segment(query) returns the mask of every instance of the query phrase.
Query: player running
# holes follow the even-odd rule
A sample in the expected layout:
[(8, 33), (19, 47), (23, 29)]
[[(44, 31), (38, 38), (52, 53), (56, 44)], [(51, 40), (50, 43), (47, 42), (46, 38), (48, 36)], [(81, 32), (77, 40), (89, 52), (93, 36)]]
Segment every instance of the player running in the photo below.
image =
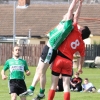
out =
[[(24, 75), (24, 70), (27, 76), (31, 75), (30, 74), (30, 72), (28, 68), (27, 63), (26, 61), (18, 57), (20, 57), (20, 52), (21, 50), (19, 46), (15, 46), (13, 49), (13, 53), (12, 51), (13, 55), (13, 57), (12, 58), (7, 60), (5, 63), (4, 67), (1, 72), (2, 78), (3, 80), (7, 79), (7, 75), (6, 77), (5, 72), (6, 71), (9, 69), (10, 74), (9, 75), (9, 90), (11, 91), (9, 91), (11, 95), (11, 100), (17, 100), (17, 95), (18, 95), (26, 91), (27, 90), (26, 85), (24, 80), (25, 76)], [(20, 97), (21, 100), (26, 100), (26, 97)]]

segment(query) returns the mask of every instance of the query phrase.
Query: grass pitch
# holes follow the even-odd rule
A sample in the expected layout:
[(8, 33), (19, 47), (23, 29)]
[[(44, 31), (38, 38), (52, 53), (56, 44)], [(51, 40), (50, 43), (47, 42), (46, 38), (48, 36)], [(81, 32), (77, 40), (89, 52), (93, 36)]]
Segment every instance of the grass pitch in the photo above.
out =
[[(98, 68), (89, 68), (85, 67), (84, 69), (83, 67), (83, 74), (80, 75), (80, 76), (82, 79), (87, 78), (89, 78), (90, 82), (91, 82), (95, 85), (93, 86), (96, 86), (97, 90), (100, 89), (100, 69)], [(100, 93), (91, 93), (75, 92), (71, 92), (71, 100), (99, 100), (100, 98)], [(5, 80), (5, 81), (0, 78), (0, 100), (11, 100), (10, 97), (8, 87), (8, 80)], [(51, 81), (51, 73), (49, 68), (48, 67), (47, 74), (47, 81), (45, 93), (46, 97), (46, 98), (42, 100), (47, 100), (48, 91), (50, 87)], [(31, 75), (30, 76), (26, 76), (26, 79), (25, 80), (28, 88), (30, 86), (35, 72), (36, 67), (29, 67), (30, 71), (31, 71)], [(39, 83), (38, 83), (35, 89), (34, 95), (30, 97), (27, 97), (27, 100), (32, 100), (32, 98), (33, 98), (38, 94), (39, 90), (40, 86), (39, 88)], [(56, 92), (56, 94), (54, 100), (63, 100), (63, 92)], [(1, 65), (0, 70), (1, 72), (2, 67)], [(17, 99), (18, 100), (20, 100), (19, 96)], [(9, 71), (7, 71), (6, 73), (7, 75)], [(75, 72), (77, 69), (74, 69)]]

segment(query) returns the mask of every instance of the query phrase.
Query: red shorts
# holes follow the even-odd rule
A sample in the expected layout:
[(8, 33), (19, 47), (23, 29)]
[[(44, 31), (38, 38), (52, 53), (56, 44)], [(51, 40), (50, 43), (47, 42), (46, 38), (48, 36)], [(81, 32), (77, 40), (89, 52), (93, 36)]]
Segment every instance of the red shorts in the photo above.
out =
[(52, 65), (52, 71), (57, 72), (55, 73), (65, 74), (71, 76), (72, 74), (72, 67), (73, 65), (71, 60), (64, 58), (58, 55), (55, 59)]

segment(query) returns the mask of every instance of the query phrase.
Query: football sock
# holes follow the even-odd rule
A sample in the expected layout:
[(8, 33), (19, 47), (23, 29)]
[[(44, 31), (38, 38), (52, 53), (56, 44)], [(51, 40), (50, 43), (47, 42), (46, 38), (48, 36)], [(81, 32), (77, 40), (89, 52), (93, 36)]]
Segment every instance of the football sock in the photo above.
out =
[(70, 92), (64, 92), (64, 100), (70, 100)]
[(33, 91), (35, 90), (35, 87), (31, 86), (28, 88)]
[(44, 94), (45, 90), (46, 89), (41, 89), (40, 87), (40, 94)]
[(49, 90), (48, 96), (48, 100), (53, 100), (53, 99), (55, 95), (55, 90)]

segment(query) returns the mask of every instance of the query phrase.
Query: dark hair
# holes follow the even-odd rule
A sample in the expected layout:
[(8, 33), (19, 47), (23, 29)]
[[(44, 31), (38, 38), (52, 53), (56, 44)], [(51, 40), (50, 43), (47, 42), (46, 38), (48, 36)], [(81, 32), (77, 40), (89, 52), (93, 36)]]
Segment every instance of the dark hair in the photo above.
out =
[(88, 81), (88, 78), (86, 78), (84, 79)]
[(82, 31), (82, 35), (81, 33), (82, 36), (83, 41), (84, 39), (88, 38), (91, 33), (90, 29), (86, 26), (85, 25), (83, 30)]

